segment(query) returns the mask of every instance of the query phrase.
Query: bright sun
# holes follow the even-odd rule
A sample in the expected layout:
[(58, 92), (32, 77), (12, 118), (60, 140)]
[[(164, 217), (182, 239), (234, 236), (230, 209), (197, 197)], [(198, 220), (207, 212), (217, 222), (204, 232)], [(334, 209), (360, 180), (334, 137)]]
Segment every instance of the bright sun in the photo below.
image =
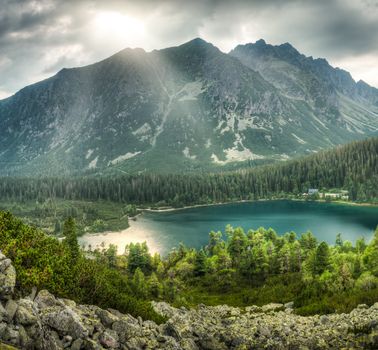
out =
[(109, 45), (110, 43), (122, 45), (127, 44), (132, 45), (136, 45), (139, 39), (143, 37), (145, 28), (142, 21), (130, 16), (124, 15), (118, 12), (109, 11), (105, 12), (101, 12), (96, 15), (93, 21), (94, 33), (98, 39), (105, 39)]
[(141, 21), (131, 17), (122, 14), (117, 12), (101, 12), (96, 17), (96, 23), (99, 27), (99, 29), (115, 32), (118, 31), (124, 32), (129, 31), (136, 32), (140, 32), (144, 30), (144, 26)]

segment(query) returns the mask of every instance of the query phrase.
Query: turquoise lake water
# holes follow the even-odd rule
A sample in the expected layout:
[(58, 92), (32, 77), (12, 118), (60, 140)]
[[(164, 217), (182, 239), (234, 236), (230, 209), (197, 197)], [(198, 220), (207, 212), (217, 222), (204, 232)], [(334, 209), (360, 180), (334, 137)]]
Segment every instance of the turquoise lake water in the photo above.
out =
[(158, 212), (146, 212), (139, 216), (136, 221), (131, 221), (131, 228), (120, 232), (114, 232), (103, 235), (87, 235), (81, 238), (80, 242), (86, 245), (90, 244), (94, 247), (102, 242), (106, 244), (117, 244), (119, 248), (119, 254), (123, 252), (125, 245), (133, 241), (137, 242), (146, 241), (152, 252), (166, 253), (181, 242), (190, 247), (198, 248), (207, 244), (208, 240), (208, 235), (211, 230), (223, 232), (228, 223), (235, 227), (241, 226), (246, 230), (260, 227), (273, 228), (279, 235), (293, 230), (298, 235), (309, 230), (317, 237), (319, 241), (325, 241), (333, 245), (337, 233), (341, 233), (344, 240), (349, 240), (353, 242), (360, 237), (365, 237), (367, 241), (372, 237), (374, 231), (378, 224), (378, 207), (351, 206), (332, 203), (289, 201), (281, 201), (264, 201), (237, 203), (215, 206), (191, 208), (176, 211)]

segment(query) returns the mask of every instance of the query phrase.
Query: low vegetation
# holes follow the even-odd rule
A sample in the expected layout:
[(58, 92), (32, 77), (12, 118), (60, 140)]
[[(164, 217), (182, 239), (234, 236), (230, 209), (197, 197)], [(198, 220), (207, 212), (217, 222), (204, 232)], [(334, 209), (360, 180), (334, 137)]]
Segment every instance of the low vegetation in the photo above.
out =
[(155, 313), (149, 303), (133, 295), (129, 276), (121, 270), (110, 267), (102, 261), (107, 255), (87, 258), (79, 248), (77, 241), (75, 223), (73, 219), (68, 219), (63, 226), (66, 239), (62, 242), (54, 237), (50, 237), (40, 230), (27, 225), (8, 212), (0, 212), (0, 250), (12, 260), (17, 272), (17, 288), (20, 294), (28, 294), (33, 286), (39, 289), (47, 289), (58, 296), (73, 299), (78, 302), (97, 305), (104, 308), (112, 307), (127, 313), (160, 322), (163, 318)]
[(208, 246), (198, 250), (181, 246), (163, 258), (157, 254), (151, 255), (145, 243), (129, 244), (123, 255), (117, 256), (115, 246), (93, 251), (82, 252), (78, 247), (75, 221), (69, 217), (63, 225), (65, 240), (61, 241), (25, 224), (8, 212), (0, 212), (0, 250), (13, 260), (18, 276), (17, 286), (20, 293), (28, 293), (34, 285), (39, 289), (46, 288), (56, 295), (73, 299), (81, 303), (96, 304), (104, 308), (109, 307), (159, 322), (164, 320), (151, 309), (150, 300), (165, 300), (178, 306), (188, 306), (204, 303), (212, 305), (225, 303), (236, 306), (242, 306), (254, 304), (261, 305), (271, 302), (293, 302), (297, 313), (304, 315), (335, 312), (348, 312), (361, 303), (372, 304), (378, 300), (378, 229), (369, 245), (361, 238), (354, 245), (338, 235), (334, 247), (319, 241), (309, 232), (297, 237), (294, 231), (279, 237), (272, 229), (249, 230), (246, 234), (241, 228), (226, 227), (224, 239), (221, 232), (210, 232)]

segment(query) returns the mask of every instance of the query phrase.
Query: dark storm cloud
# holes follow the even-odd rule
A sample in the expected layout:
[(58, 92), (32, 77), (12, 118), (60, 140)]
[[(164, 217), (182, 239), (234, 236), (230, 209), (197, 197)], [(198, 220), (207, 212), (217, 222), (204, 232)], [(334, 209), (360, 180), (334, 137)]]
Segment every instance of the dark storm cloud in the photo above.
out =
[[(226, 52), (239, 43), (253, 42), (260, 38), (274, 44), (290, 42), (301, 52), (316, 57), (326, 57), (331, 63), (351, 71), (354, 77), (363, 79), (378, 86), (378, 0), (290, 0), (208, 0), (187, 1), (173, 0), (106, 0), (0, 0), (0, 97), (14, 92), (25, 85), (46, 77), (65, 67), (87, 64), (106, 57), (127, 46), (138, 46), (150, 50), (179, 44), (194, 37), (201, 36)], [(131, 21), (130, 28), (118, 23), (95, 22), (102, 13), (112, 14), (117, 22), (117, 13)]]

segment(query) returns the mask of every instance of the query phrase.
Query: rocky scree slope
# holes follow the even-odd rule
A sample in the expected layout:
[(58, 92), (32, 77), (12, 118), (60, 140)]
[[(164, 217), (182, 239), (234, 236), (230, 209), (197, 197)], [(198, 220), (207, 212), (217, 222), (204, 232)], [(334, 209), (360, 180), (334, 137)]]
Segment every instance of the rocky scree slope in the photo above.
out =
[(313, 60), (300, 54), (288, 44), (275, 47), (260, 42), (237, 48), (229, 54), (223, 53), (213, 45), (197, 38), (180, 46), (149, 52), (139, 49), (126, 49), (100, 62), (81, 68), (63, 69), (51, 78), (25, 88), (0, 103), (0, 175), (57, 175), (88, 172), (113, 171), (134, 172), (148, 170), (168, 172), (218, 169), (247, 162), (255, 163), (286, 159), (301, 154), (306, 154), (376, 133), (378, 129), (378, 90), (362, 82), (356, 83), (347, 72), (335, 69), (324, 60)]
[(111, 309), (104, 310), (92, 305), (78, 305), (71, 300), (57, 298), (45, 290), (33, 291), (29, 296), (19, 299), (14, 299), (14, 290), (16, 283), (16, 272), (9, 259), (0, 253), (0, 349), (43, 349), (47, 350), (70, 349), (75, 350), (126, 349), (130, 350), (147, 349), (197, 350), (248, 349), (372, 349), (378, 348), (378, 302), (370, 307), (361, 305), (349, 314), (337, 314), (307, 317), (298, 316), (293, 313), (292, 304), (269, 304), (261, 307), (253, 306), (243, 309), (230, 307), (225, 305), (213, 307), (200, 305), (195, 309), (175, 308), (163, 302), (153, 304), (156, 311), (167, 317), (166, 323), (158, 325), (151, 321), (134, 318)]

